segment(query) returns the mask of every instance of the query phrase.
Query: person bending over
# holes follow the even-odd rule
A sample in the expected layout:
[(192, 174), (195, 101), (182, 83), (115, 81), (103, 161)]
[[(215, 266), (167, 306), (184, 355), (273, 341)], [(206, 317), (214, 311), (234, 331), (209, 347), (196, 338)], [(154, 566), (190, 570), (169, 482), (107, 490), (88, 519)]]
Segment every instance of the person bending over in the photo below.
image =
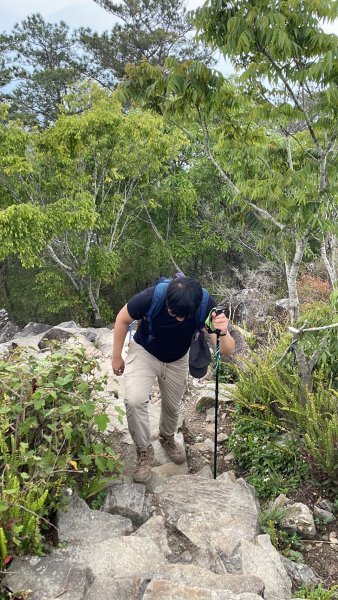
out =
[[(192, 338), (197, 328), (195, 313), (202, 301), (202, 288), (199, 282), (189, 277), (181, 277), (171, 280), (166, 290), (165, 299), (159, 312), (152, 320), (152, 335), (149, 337), (149, 324), (145, 317), (151, 304), (155, 286), (145, 289), (131, 298), (118, 314), (115, 321), (112, 366), (115, 375), (120, 376), (124, 373), (125, 383), (125, 403), (128, 428), (137, 450), (137, 464), (133, 476), (134, 481), (143, 483), (149, 479), (154, 456), (154, 452), (150, 440), (150, 427), (148, 411), (148, 400), (154, 383), (157, 378), (161, 394), (161, 410), (159, 428), (159, 439), (169, 458), (178, 465), (185, 461), (184, 447), (176, 443), (174, 436), (177, 428), (181, 401), (185, 389), (189, 365), (189, 350)], [(212, 315), (213, 328), (220, 330), (220, 355), (232, 355), (236, 344), (228, 331), (228, 320), (223, 313), (218, 315)], [(122, 357), (123, 347), (130, 323), (135, 320), (139, 320), (139, 325), (135, 335), (129, 346), (125, 362)], [(209, 295), (207, 314), (217, 305), (214, 299)], [(216, 344), (216, 335), (211, 333), (212, 343)]]

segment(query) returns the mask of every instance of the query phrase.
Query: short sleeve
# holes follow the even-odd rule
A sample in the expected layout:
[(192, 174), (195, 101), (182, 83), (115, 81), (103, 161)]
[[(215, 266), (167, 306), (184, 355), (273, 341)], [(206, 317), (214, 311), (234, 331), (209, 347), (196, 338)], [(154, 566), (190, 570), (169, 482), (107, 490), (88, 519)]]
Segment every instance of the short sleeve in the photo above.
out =
[(143, 318), (148, 310), (149, 309), (154, 291), (155, 287), (151, 287), (144, 290), (135, 295), (128, 301), (127, 305), (127, 309), (130, 315), (134, 320), (138, 320)]

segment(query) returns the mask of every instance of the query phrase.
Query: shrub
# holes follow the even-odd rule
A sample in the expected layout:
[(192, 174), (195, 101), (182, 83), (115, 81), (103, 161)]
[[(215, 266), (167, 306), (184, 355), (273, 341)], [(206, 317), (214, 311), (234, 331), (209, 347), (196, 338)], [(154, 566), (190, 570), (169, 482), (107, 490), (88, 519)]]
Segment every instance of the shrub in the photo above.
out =
[(259, 497), (264, 498), (271, 498), (281, 493), (285, 493), (298, 486), (308, 473), (308, 467), (302, 458), (299, 446), (295, 440), (282, 437), (274, 425), (252, 415), (245, 415), (240, 409), (237, 413), (235, 420), (235, 429), (227, 443), (228, 447), (232, 450), (235, 460), (244, 473), (247, 479), (255, 488)]
[(121, 461), (110, 446), (108, 438), (104, 435), (109, 419), (105, 412), (106, 404), (101, 404), (99, 409), (96, 401), (98, 392), (102, 390), (103, 381), (94, 378), (92, 372), (97, 365), (94, 361), (87, 358), (83, 349), (78, 349), (67, 352), (59, 349), (38, 360), (33, 355), (25, 358), (18, 352), (13, 352), (8, 360), (0, 362), (0, 448), (1, 452), (0, 465), (1, 478), (0, 483), (1, 498), (0, 505), (0, 546), (2, 561), (6, 562), (8, 554), (15, 552), (42, 552), (42, 533), (53, 513), (60, 505), (66, 485), (77, 488), (82, 496), (86, 498), (103, 489), (112, 481), (112, 477), (104, 477), (109, 473), (115, 477), (122, 469)]
[(271, 541), (275, 548), (288, 558), (296, 562), (303, 562), (303, 557), (299, 549), (301, 548), (301, 541), (299, 535), (295, 532), (291, 532), (284, 529), (281, 524), (288, 512), (287, 507), (279, 507), (273, 506), (265, 509), (260, 513), (259, 519), (261, 531), (266, 534), (270, 535)]

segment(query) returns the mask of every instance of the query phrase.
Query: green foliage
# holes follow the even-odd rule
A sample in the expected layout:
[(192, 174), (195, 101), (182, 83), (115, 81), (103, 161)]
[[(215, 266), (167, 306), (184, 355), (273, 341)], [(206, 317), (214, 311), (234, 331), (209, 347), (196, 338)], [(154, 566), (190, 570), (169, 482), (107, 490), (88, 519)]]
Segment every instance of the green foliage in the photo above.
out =
[[(338, 342), (337, 327), (319, 331), (308, 332), (301, 337), (299, 343), (307, 358), (316, 357), (313, 367), (313, 378), (318, 380), (318, 376), (315, 374), (320, 374), (319, 380), (331, 387), (338, 390)], [(338, 318), (337, 291), (331, 292), (330, 303), (318, 302), (311, 304), (310, 308), (302, 313), (297, 324), (297, 328), (304, 327), (308, 328), (315, 327), (324, 327), (337, 322)], [(313, 385), (316, 386), (316, 380)]]
[(269, 507), (261, 511), (259, 519), (261, 529), (263, 533), (270, 535), (271, 541), (275, 548), (288, 558), (296, 562), (302, 562), (303, 558), (299, 549), (301, 545), (300, 539), (297, 533), (291, 533), (284, 529), (281, 524), (287, 513), (287, 508), (277, 507)]
[(324, 588), (322, 584), (318, 584), (320, 585), (316, 587), (310, 586), (306, 586), (298, 589), (293, 595), (294, 598), (303, 598), (307, 600), (331, 600), (337, 597), (337, 593), (338, 585), (335, 585), (328, 589)]
[(40, 14), (34, 14), (29, 16), (20, 23), (16, 24), (11, 34), (3, 36), (3, 44), (11, 64), (11, 79), (21, 79), (20, 85), (15, 85), (7, 96), (11, 105), (11, 112), (19, 116), (26, 124), (47, 126), (57, 118), (64, 97), (68, 87), (77, 80), (81, 78), (80, 62), (76, 60), (76, 42), (67, 25), (62, 21), (58, 24), (46, 23)]
[(282, 493), (286, 493), (291, 489), (296, 488), (308, 473), (308, 468), (302, 459), (298, 443), (292, 439), (283, 439), (277, 428), (259, 418), (248, 416), (240, 409), (235, 416), (235, 428), (227, 443), (228, 447), (232, 450), (236, 462), (245, 473), (246, 478), (255, 488), (260, 498), (270, 498)]
[(103, 490), (121, 470), (121, 461), (109, 444), (105, 431), (109, 420), (105, 412), (107, 404), (100, 399), (99, 407), (95, 400), (102, 387), (102, 381), (93, 377), (92, 372), (97, 363), (86, 357), (84, 350), (65, 351), (58, 349), (39, 360), (32, 356), (24, 356), (15, 350), (6, 361), (0, 362), (1, 383), (0, 390), (0, 437), (1, 457), (0, 461), (1, 481), (0, 527), (2, 527), (2, 554), (17, 552), (41, 552), (43, 531), (50, 514), (60, 506), (66, 484), (79, 490), (81, 495), (86, 498)]
[[(252, 421), (252, 425), (262, 422), (273, 430), (279, 431), (283, 430), (293, 432), (300, 439), (299, 444), (315, 461), (332, 480), (337, 480), (338, 451), (337, 402), (337, 392), (328, 386), (328, 370), (319, 369), (315, 372), (313, 392), (305, 391), (291, 355), (285, 355), (285, 349), (289, 346), (290, 338), (287, 334), (265, 351), (264, 356), (256, 356), (253, 362), (247, 363), (245, 372), (241, 376), (233, 393), (239, 412), (248, 422)], [(241, 415), (236, 427), (235, 434), (240, 426)]]
[(326, 389), (320, 384), (317, 388), (316, 392), (308, 395), (307, 401), (298, 421), (300, 429), (304, 434), (307, 449), (315, 460), (323, 469), (333, 481), (338, 481), (338, 412), (337, 408), (338, 393), (330, 389)]
[(79, 30), (79, 40), (84, 50), (83, 67), (89, 78), (96, 79), (111, 87), (115, 85), (117, 80), (121, 80), (125, 73), (125, 67), (129, 64), (138, 64), (146, 58), (153, 64), (162, 64), (169, 55), (175, 56), (181, 60), (189, 57), (202, 56), (207, 54), (201, 43), (197, 42), (191, 34), (192, 26), (188, 19), (185, 4), (182, 0), (127, 0), (119, 5), (109, 0), (94, 0), (110, 14), (114, 24), (110, 32), (105, 32), (100, 35), (87, 28)]

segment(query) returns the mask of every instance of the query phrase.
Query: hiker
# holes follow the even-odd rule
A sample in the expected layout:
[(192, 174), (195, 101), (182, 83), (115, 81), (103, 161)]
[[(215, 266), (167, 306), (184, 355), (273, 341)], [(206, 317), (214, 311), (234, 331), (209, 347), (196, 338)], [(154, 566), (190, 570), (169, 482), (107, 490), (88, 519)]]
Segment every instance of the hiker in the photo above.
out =
[[(215, 301), (201, 286), (199, 282), (189, 277), (184, 276), (170, 280), (165, 289), (165, 294), (157, 314), (152, 320), (146, 319), (157, 286), (145, 289), (131, 298), (118, 314), (115, 321), (112, 365), (115, 376), (125, 375), (125, 400), (128, 428), (137, 450), (137, 464), (133, 476), (134, 481), (142, 483), (149, 479), (154, 456), (154, 452), (150, 440), (150, 428), (148, 410), (148, 402), (152, 387), (157, 377), (161, 395), (161, 411), (159, 427), (159, 439), (169, 458), (178, 465), (185, 461), (185, 452), (183, 447), (176, 443), (174, 436), (177, 426), (181, 401), (185, 388), (188, 372), (189, 350), (193, 336), (198, 327), (195, 316), (196, 312), (201, 305), (205, 291), (207, 295), (206, 317), (216, 305)], [(220, 355), (231, 355), (235, 348), (235, 343), (228, 330), (228, 320), (224, 313), (217, 315), (211, 313), (213, 328), (220, 330)], [(130, 323), (135, 320), (139, 320), (139, 327), (130, 343), (126, 361), (122, 357), (122, 350)], [(212, 342), (216, 343), (216, 334), (211, 334)]]

